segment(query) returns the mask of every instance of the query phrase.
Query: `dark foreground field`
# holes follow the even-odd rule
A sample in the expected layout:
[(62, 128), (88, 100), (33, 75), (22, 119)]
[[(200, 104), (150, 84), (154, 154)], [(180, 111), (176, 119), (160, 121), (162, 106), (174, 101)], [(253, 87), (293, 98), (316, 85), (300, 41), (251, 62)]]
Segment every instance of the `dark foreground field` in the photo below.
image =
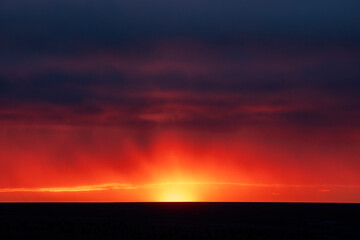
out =
[(2, 239), (53, 239), (201, 239), (338, 239), (360, 239), (360, 204), (314, 204), (282, 203), (98, 203), (94, 204), (90, 203), (3, 203), (0, 207), (0, 231)]

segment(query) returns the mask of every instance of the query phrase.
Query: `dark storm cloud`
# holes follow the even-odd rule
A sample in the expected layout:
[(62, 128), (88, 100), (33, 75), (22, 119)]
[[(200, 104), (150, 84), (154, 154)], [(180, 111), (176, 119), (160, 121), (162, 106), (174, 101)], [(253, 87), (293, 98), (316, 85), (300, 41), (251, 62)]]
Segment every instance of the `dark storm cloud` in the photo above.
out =
[(0, 92), (1, 120), (26, 121), (30, 117), (43, 122), (110, 124), (153, 122), (157, 123), (218, 124), (262, 124), (267, 123), (294, 124), (335, 124), (356, 123), (359, 118), (360, 64), (360, 3), (356, 1), (284, 1), (229, 1), (162, 1), (43, 1), (5, 0), (0, 2)]
[(0, 97), (4, 94), (5, 94), (10, 90), (11, 86), (9, 82), (8, 82), (0, 76)]
[(359, 39), (360, 21), (358, 11), (360, 7), (358, 1), (349, 0), (345, 1), (327, 1), (323, 0), (311, 1), (290, 1), (280, 0), (271, 2), (262, 0), (253, 1), (118, 1), (14, 1), (5, 0), (1, 2), (2, 8), (1, 13), (2, 45), (9, 49), (23, 48), (21, 50), (40, 52), (56, 52), (94, 49), (123, 48), (136, 42), (143, 42), (158, 38), (171, 37), (185, 37), (205, 39), (210, 41), (225, 40), (231, 41), (238, 40), (247, 41), (255, 39), (262, 42), (291, 40), (296, 41), (313, 41), (328, 42), (355, 41)]

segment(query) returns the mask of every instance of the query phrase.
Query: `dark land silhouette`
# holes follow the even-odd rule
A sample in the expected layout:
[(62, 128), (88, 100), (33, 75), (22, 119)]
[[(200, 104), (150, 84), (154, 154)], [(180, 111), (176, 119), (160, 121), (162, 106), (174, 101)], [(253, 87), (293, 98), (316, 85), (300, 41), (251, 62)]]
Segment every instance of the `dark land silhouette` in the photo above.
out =
[(358, 239), (360, 235), (360, 204), (290, 203), (1, 203), (0, 208), (0, 234), (7, 237), (1, 239), (12, 239), (16, 237), (20, 239), (160, 239), (312, 239)]

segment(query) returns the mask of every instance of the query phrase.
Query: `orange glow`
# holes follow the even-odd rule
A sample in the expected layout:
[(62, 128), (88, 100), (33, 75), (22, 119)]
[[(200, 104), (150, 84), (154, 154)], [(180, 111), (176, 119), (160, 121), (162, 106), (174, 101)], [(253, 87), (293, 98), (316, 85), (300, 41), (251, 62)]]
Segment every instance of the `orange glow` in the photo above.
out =
[(251, 201), (264, 202), (294, 202), (298, 201), (309, 202), (310, 196), (313, 202), (323, 202), (330, 198), (334, 199), (338, 202), (343, 202), (354, 194), (360, 191), (360, 185), (305, 185), (259, 184), (251, 184), (231, 182), (165, 182), (163, 183), (157, 183), (141, 185), (136, 185), (116, 183), (112, 183), (97, 185), (66, 187), (40, 188), (4, 188), (0, 189), (0, 194), (3, 202), (10, 198), (13, 201), (34, 201), (35, 197), (37, 201), (54, 202), (64, 201), (83, 202), (96, 202), (100, 201), (111, 202), (140, 202), (146, 201), (155, 202), (210, 202), (243, 201), (247, 202)]
[[(143, 133), (131, 129), (107, 128), (82, 128), (78, 127), (68, 128), (8, 128), (0, 127), (0, 165), (0, 201), (83, 202), (96, 202), (101, 201), (110, 202), (177, 201), (181, 202), (190, 201), (210, 202), (241, 201), (281, 202), (287, 201), (322, 202), (360, 202), (360, 182), (357, 157), (360, 152), (355, 143), (342, 146), (335, 141), (314, 133), (311, 140), (297, 135), (293, 137), (289, 132), (274, 134), (274, 131), (259, 130), (212, 134), (185, 130), (180, 131), (175, 129), (149, 132), (147, 138), (143, 138)], [(346, 159), (347, 164), (336, 159)], [(338, 146), (332, 149), (328, 146)]]

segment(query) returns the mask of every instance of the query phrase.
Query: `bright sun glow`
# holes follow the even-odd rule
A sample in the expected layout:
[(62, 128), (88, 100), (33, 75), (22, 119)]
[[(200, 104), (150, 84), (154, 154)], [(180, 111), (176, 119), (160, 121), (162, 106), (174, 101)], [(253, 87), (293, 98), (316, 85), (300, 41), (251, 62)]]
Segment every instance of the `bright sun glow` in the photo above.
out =
[(168, 185), (161, 189), (161, 193), (160, 193), (158, 201), (165, 202), (187, 202), (196, 201), (194, 195), (191, 190), (187, 184), (181, 185), (175, 184), (173, 185)]
[(177, 192), (172, 192), (164, 194), (162, 201), (165, 202), (187, 202), (192, 201), (191, 197), (183, 193)]

